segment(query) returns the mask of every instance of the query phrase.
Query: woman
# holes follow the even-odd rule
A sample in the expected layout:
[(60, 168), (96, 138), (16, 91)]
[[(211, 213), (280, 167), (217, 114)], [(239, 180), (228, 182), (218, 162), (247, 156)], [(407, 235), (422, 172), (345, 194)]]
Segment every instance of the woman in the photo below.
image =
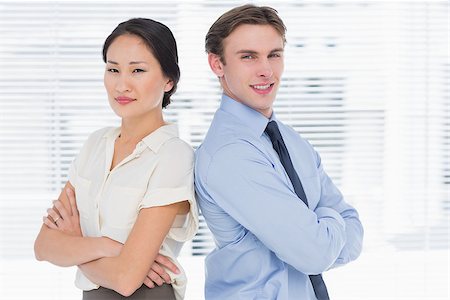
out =
[[(171, 32), (165, 25), (152, 20), (139, 18), (120, 23), (106, 40), (103, 49), (103, 59), (106, 64), (104, 82), (111, 107), (121, 119), (121, 126), (117, 128), (105, 128), (91, 134), (72, 165), (69, 174), (69, 180), (59, 198), (49, 210), (35, 244), (35, 255), (38, 260), (45, 260), (60, 266), (79, 266), (75, 284), (83, 290), (83, 299), (114, 299), (132, 295), (131, 299), (183, 299), (186, 283), (184, 272), (176, 260), (183, 242), (193, 237), (198, 227), (198, 218), (193, 186), (193, 151), (190, 146), (178, 138), (177, 127), (164, 121), (162, 111), (170, 102), (170, 96), (175, 92), (180, 75), (178, 62), (176, 42)], [(182, 270), (177, 274), (170, 272), (172, 282), (153, 287), (152, 277), (147, 276), (159, 253), (169, 258)]]

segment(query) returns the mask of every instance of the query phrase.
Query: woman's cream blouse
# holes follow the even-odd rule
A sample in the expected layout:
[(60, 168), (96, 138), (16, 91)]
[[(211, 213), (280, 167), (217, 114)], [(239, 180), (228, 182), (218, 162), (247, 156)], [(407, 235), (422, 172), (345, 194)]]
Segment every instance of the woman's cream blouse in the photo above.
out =
[[(198, 227), (198, 210), (194, 195), (194, 183), (193, 172), (194, 156), (192, 148), (178, 137), (178, 127), (174, 124), (169, 124), (161, 127), (147, 136), (138, 143), (133, 153), (126, 158), (110, 171), (114, 150), (114, 143), (120, 132), (120, 128), (105, 128), (95, 132), (91, 135), (72, 164), (69, 174), (69, 180), (75, 188), (78, 209), (80, 214), (80, 224), (84, 236), (96, 237), (105, 236), (122, 243), (125, 242), (136, 220), (140, 209), (156, 206), (161, 206), (186, 200), (190, 202), (190, 212), (186, 215), (178, 215), (161, 247), (160, 253), (169, 257), (181, 270), (180, 274), (169, 273), (173, 281), (173, 285), (177, 299), (182, 299), (184, 295), (186, 286), (186, 275), (176, 259), (184, 242), (194, 237)], [(99, 287), (90, 281), (78, 270), (75, 283), (81, 290), (91, 290)]]

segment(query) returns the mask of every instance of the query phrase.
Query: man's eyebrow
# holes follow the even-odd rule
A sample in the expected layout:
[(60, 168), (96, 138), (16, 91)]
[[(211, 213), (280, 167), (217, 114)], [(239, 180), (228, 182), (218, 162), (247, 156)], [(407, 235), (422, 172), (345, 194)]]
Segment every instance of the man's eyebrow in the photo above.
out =
[(239, 50), (235, 53), (238, 54), (244, 54), (242, 53), (249, 54), (257, 54), (258, 52), (253, 50), (249, 50), (243, 49), (241, 50)]
[(275, 48), (277, 49), (273, 49), (271, 52), (271, 53), (276, 52), (284, 52), (284, 48)]
[[(258, 54), (258, 52), (254, 50), (250, 50), (242, 49), (243, 50), (239, 50), (235, 53), (238, 54)], [(270, 53), (279, 52), (284, 52), (284, 48), (276, 48), (272, 50), (271, 49)]]

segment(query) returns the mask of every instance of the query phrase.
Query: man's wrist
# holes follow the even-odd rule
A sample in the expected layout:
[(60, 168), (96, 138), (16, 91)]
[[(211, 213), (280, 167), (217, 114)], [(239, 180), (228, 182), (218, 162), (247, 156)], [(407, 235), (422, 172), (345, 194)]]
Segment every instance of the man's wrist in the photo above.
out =
[(315, 212), (318, 218), (318, 219), (327, 218), (331, 218), (336, 220), (341, 226), (345, 228), (345, 222), (341, 215), (338, 212), (331, 208), (327, 207), (319, 207), (313, 212)]

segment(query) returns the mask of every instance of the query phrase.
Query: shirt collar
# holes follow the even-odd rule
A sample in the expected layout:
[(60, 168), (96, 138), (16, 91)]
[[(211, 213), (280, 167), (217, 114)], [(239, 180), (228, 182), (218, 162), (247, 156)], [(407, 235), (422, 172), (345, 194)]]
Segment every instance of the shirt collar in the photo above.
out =
[(156, 153), (166, 141), (179, 136), (178, 131), (178, 126), (175, 124), (168, 124), (160, 127), (156, 130), (147, 136), (142, 139), (143, 143), (149, 147), (152, 151)]
[[(137, 150), (141, 149), (142, 151), (146, 146), (151, 150), (156, 153), (166, 141), (179, 136), (178, 130), (178, 126), (175, 124), (168, 124), (160, 127), (142, 139), (142, 141), (137, 144), (136, 149)], [(103, 137), (114, 140), (119, 136), (120, 132), (120, 127), (118, 127), (105, 133)]]
[(222, 96), (222, 100), (220, 105), (220, 109), (232, 115), (238, 119), (247, 128), (257, 136), (259, 137), (263, 134), (266, 127), (269, 121), (274, 120), (276, 121), (276, 117), (274, 112), (272, 112), (272, 116), (268, 120), (264, 115), (244, 104), (243, 104), (224, 94)]

